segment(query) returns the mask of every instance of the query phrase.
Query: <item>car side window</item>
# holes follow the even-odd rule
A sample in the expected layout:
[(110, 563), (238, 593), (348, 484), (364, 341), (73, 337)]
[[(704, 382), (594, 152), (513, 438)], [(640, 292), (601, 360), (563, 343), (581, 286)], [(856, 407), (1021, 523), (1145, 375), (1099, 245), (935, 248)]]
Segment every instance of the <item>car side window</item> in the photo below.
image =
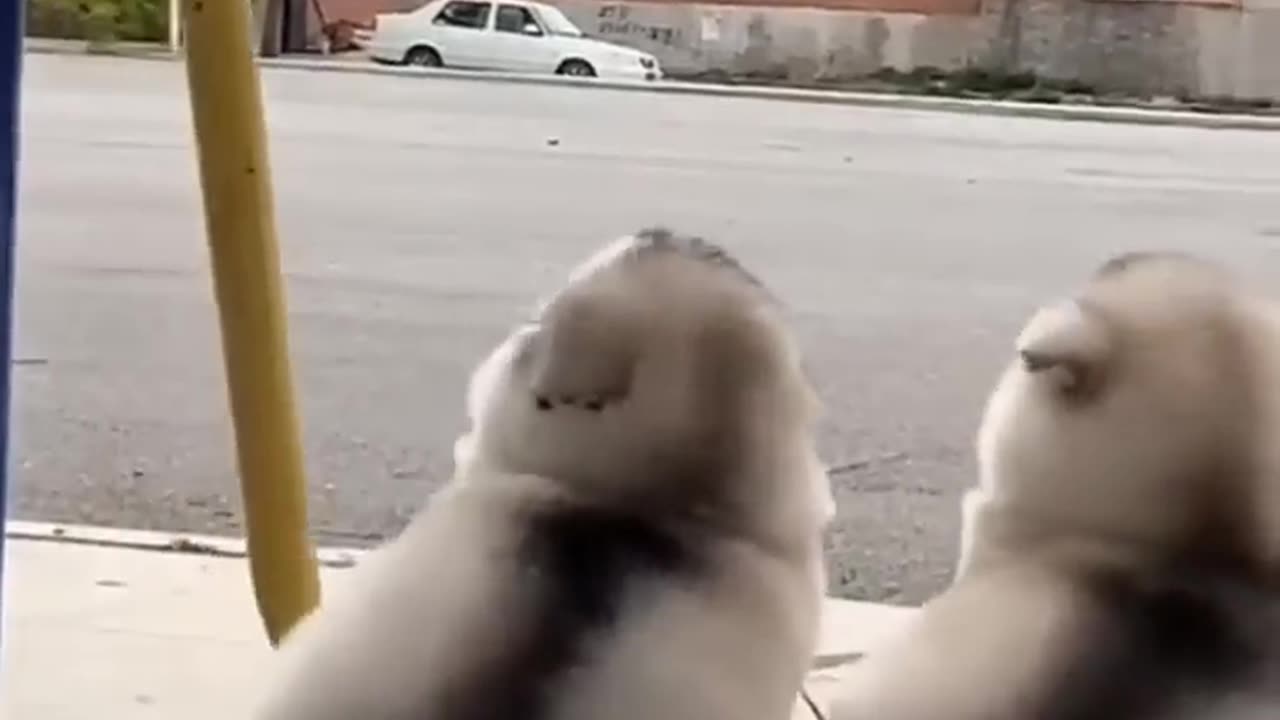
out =
[[(529, 35), (543, 35), (542, 31), (533, 15), (527, 8), (513, 5), (499, 5), (495, 18), (495, 30), (503, 32), (526, 34), (526, 28), (530, 28)], [(531, 32), (534, 28), (537, 32)]]
[(445, 5), (433, 20), (433, 24), (472, 29), (482, 29), (486, 27), (491, 8), (491, 4), (487, 2), (474, 2), (466, 0), (456, 0)]

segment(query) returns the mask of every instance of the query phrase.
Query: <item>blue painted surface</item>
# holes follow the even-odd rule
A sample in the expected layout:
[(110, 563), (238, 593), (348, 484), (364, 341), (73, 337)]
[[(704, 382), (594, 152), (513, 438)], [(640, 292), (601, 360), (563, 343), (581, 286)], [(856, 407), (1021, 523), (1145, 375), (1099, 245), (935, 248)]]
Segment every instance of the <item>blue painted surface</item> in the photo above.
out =
[[(11, 427), (10, 420), (14, 301), (16, 211), (20, 117), (19, 108), (25, 2), (17, 0), (0, 0), (0, 102), (4, 118), (3, 135), (0, 139), (0, 422), (4, 426), (0, 436), (0, 520), (7, 519), (7, 503), (11, 466)], [(0, 600), (3, 594), (4, 560), (5, 555), (4, 532), (0, 531)], [(4, 605), (0, 602), (0, 617)]]

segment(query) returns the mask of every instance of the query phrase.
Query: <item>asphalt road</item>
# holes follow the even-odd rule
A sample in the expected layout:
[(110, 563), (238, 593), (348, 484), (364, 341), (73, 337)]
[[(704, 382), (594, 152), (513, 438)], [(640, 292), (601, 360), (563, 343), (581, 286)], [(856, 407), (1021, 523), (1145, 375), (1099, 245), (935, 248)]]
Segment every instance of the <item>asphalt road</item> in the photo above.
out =
[[(265, 75), (278, 206), (315, 523), (326, 543), (368, 542), (395, 532), (448, 471), (467, 369), (572, 263), (603, 241), (658, 221), (729, 245), (789, 302), (829, 411), (821, 446), (832, 463), (866, 463), (838, 477), (839, 521), (829, 540), (834, 579), (848, 596), (899, 602), (919, 601), (946, 581), (954, 555), (958, 493), (973, 479), (972, 438), (984, 395), (1009, 354), (1016, 329), (1038, 302), (1064, 291), (1113, 251), (1176, 247), (1218, 257), (1255, 276), (1280, 280), (1280, 134), (989, 118), (747, 100), (269, 70)], [(18, 518), (238, 534), (241, 525), (182, 67), (159, 62), (29, 55), (26, 75), (17, 415), (21, 470), (12, 501)]]

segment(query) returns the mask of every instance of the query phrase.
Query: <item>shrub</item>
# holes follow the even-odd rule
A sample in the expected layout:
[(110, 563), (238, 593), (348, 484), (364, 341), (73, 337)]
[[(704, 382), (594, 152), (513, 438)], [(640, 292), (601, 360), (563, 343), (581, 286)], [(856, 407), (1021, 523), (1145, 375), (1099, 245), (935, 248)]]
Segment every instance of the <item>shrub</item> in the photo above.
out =
[(161, 41), (167, 36), (168, 0), (27, 0), (27, 33), (32, 36), (71, 39), (83, 39), (95, 44), (106, 44), (118, 41)]

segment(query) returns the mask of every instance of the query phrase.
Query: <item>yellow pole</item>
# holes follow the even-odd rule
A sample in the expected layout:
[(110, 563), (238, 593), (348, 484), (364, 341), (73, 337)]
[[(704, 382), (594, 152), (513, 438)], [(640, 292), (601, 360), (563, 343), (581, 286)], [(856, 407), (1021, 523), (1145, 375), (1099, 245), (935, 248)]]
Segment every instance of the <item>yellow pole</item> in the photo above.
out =
[(220, 318), (224, 358), (247, 524), (248, 549), (256, 599), (272, 646), (319, 602), (319, 582), (315, 556), (307, 535), (306, 491), (297, 417), (293, 403), (286, 324), (260, 86), (250, 46), (250, 4), (245, 0), (184, 0), (186, 60), (215, 290)]

